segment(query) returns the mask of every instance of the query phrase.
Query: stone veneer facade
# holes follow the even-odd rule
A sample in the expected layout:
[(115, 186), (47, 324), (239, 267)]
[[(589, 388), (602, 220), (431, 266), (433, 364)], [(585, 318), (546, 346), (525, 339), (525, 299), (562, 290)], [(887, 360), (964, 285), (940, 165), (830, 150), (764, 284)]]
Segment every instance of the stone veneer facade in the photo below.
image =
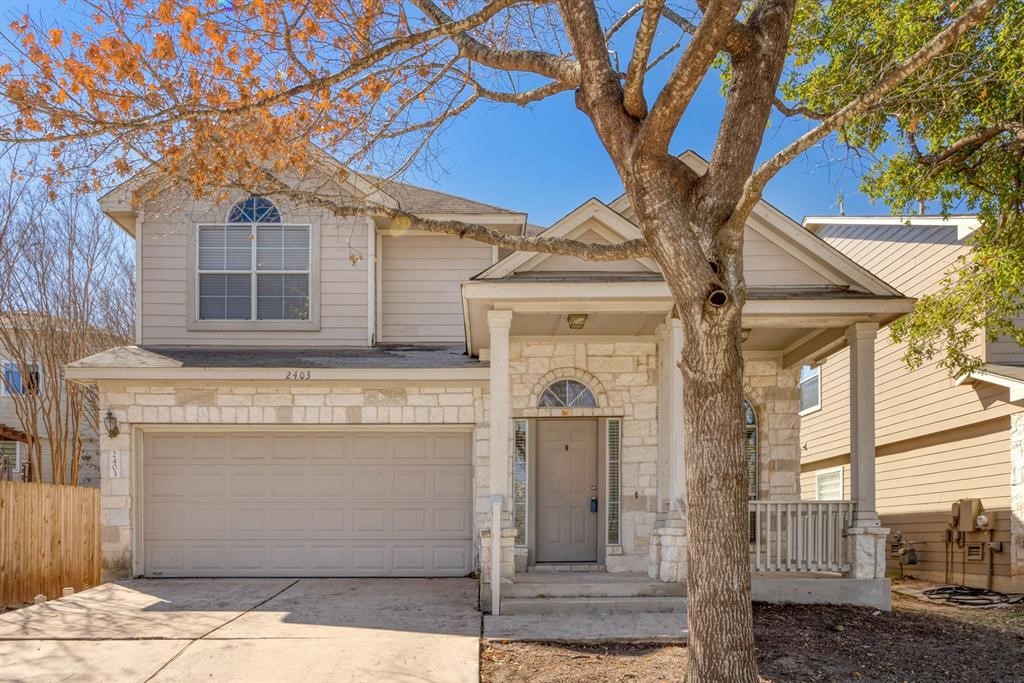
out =
[[(474, 426), (474, 521), (479, 565), (486, 581), (490, 560), (489, 522), (488, 397), (480, 384), (463, 386), (356, 387), (314, 382), (300, 386), (283, 382), (219, 382), (215, 387), (195, 381), (144, 384), (106, 381), (100, 383), (100, 407), (112, 410), (120, 425), (120, 435), (101, 438), (101, 527), (104, 576), (121, 577), (132, 574), (132, 526), (133, 428), (151, 425), (321, 425), (458, 424)], [(512, 418), (564, 417), (563, 410), (536, 408), (539, 395), (549, 383), (565, 376), (586, 382), (598, 397), (599, 408), (570, 410), (571, 415), (622, 417), (622, 545), (608, 548), (608, 571), (643, 571), (668, 582), (685, 579), (685, 520), (671, 520), (658, 502), (658, 395), (657, 348), (653, 339), (630, 342), (531, 342), (512, 340), (509, 347), (511, 408)], [(747, 397), (754, 406), (759, 418), (759, 488), (762, 498), (799, 499), (799, 458), (797, 369), (780, 371), (774, 360), (754, 359), (747, 361), (745, 379)], [(513, 549), (514, 534), (506, 521), (502, 536), (502, 573), (511, 580), (514, 554), (525, 549)]]

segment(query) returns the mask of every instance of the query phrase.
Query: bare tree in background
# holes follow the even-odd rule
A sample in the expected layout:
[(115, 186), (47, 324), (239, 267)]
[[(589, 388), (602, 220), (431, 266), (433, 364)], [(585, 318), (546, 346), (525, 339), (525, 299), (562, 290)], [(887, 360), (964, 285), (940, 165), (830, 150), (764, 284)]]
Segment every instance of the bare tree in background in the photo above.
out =
[[(65, 380), (63, 367), (70, 362), (131, 340), (134, 317), (133, 258), (124, 237), (99, 211), (93, 198), (75, 194), (56, 199), (42, 187), (12, 177), (5, 188), (0, 223), (0, 272), (5, 273), (0, 286), (0, 356), (18, 371), (3, 373), (2, 383), (13, 404), (20, 425), (8, 425), (24, 432), (29, 437), (26, 445), (29, 479), (35, 482), (47, 478), (55, 484), (79, 484), (82, 465), (91, 441), (94, 446), (99, 426), (95, 388)], [(49, 473), (43, 468), (49, 454)]]

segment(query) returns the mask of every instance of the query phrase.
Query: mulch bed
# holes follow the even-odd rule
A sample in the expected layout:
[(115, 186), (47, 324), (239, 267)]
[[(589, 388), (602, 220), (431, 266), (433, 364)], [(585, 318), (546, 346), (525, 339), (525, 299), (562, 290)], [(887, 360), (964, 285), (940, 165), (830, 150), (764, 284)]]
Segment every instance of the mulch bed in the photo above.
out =
[[(997, 682), (1024, 681), (1024, 608), (968, 609), (924, 602), (896, 594), (892, 613), (852, 607), (756, 605), (754, 612), (759, 668), (763, 680), (777, 682), (804, 681), (946, 681)], [(482, 683), (601, 681), (682, 681), (688, 661), (685, 646), (563, 646), (539, 643), (484, 644), (481, 662)]]

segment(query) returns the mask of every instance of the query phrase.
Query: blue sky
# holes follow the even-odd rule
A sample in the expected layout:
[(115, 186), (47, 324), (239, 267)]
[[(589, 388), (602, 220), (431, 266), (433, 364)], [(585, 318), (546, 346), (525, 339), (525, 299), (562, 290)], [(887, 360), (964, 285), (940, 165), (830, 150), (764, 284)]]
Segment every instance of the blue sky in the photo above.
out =
[[(442, 132), (435, 142), (441, 153), (431, 157), (430, 166), (410, 169), (404, 180), (528, 213), (531, 222), (548, 226), (592, 196), (607, 202), (621, 194), (621, 184), (588, 119), (575, 108), (572, 93), (565, 93), (527, 108), (489, 104), (478, 105)], [(798, 221), (805, 215), (837, 214), (837, 196), (843, 194), (846, 214), (888, 214), (886, 206), (871, 203), (858, 190), (859, 161), (846, 162), (844, 151), (831, 147), (812, 150), (785, 169), (767, 187), (764, 198)], [(698, 91), (675, 136), (671, 151), (677, 154), (689, 149), (709, 158), (723, 108), (718, 75), (711, 72)], [(67, 5), (59, 0), (0, 0), (4, 31), (9, 20), (27, 11), (62, 25), (76, 13), (74, 0)], [(762, 158), (767, 157), (807, 129), (807, 124), (777, 119), (767, 132)], [(647, 76), (650, 101), (664, 82), (674, 60), (668, 59)], [(668, 26), (660, 30), (654, 53), (674, 42), (679, 33)], [(629, 43), (612, 45), (623, 55), (629, 55)], [(635, 26), (629, 24), (619, 35), (628, 40)]]

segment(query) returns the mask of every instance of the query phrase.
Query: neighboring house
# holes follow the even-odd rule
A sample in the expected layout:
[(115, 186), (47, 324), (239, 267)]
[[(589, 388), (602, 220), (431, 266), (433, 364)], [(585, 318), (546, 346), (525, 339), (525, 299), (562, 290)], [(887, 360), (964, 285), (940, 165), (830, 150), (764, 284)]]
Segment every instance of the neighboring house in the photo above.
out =
[[(919, 562), (904, 571), (929, 580), (986, 587), (990, 571), (995, 589), (1024, 592), (1024, 349), (1005, 340), (994, 342), (979, 339), (972, 350), (986, 361), (983, 371), (956, 380), (934, 362), (909, 372), (901, 361), (905, 346), (894, 344), (886, 331), (876, 339), (876, 498), (883, 526), (902, 533), (903, 541), (913, 541)], [(918, 297), (939, 290), (944, 274), (968, 249), (962, 241), (978, 223), (973, 217), (856, 218), (844, 217), (806, 218), (804, 225), (832, 246), (909, 296)], [(848, 498), (851, 486), (848, 433), (845, 426), (851, 418), (848, 381), (849, 351), (842, 350), (823, 358), (817, 367), (803, 369), (801, 433), (802, 453), (802, 493), (804, 498)], [(990, 523), (973, 531), (947, 530), (953, 521), (951, 505), (964, 497), (980, 499)], [(899, 571), (895, 547), (890, 548), (888, 570)], [(962, 524), (976, 516), (965, 512)]]
[[(31, 473), (31, 463), (28, 453), (28, 442), (35, 430), (21, 421), (16, 408), (17, 395), (25, 393), (38, 393), (48, 390), (41, 376), (42, 369), (38, 363), (22, 368), (0, 347), (0, 434), (0, 481), (39, 480), (52, 483), (51, 442), (47, 435), (46, 420), (40, 415), (36, 421), (41, 444), (41, 461), (38, 480)], [(79, 471), (78, 484), (88, 486), (99, 486), (99, 442), (95, 433), (87, 424), (83, 424), (80, 431), (85, 444)]]
[[(381, 220), (336, 217), (317, 209), (239, 196), (221, 205), (167, 191), (136, 206), (140, 180), (107, 193), (100, 204), (138, 243), (138, 343), (71, 363), (67, 376), (99, 385), (101, 412), (111, 411), (119, 429), (101, 438), (103, 562), (109, 576), (458, 576), (480, 571), (482, 605), (537, 569), (583, 569), (629, 574), (650, 583), (685, 580), (686, 501), (679, 359), (683, 335), (668, 288), (650, 259), (595, 264), (564, 256), (501, 252), (483, 243), (420, 232)], [(759, 595), (887, 605), (889, 589), (880, 565), (883, 539), (870, 495), (829, 508), (799, 503), (799, 366), (851, 342), (870, 363), (876, 329), (910, 310), (913, 302), (772, 207), (761, 202), (746, 227), (745, 385), (752, 505), (752, 566), (758, 573), (833, 571), (847, 590), (808, 577), (809, 586), (773, 580)], [(513, 235), (535, 230), (520, 213), (421, 188), (349, 174), (339, 191), (424, 216), (476, 222)], [(590, 198), (546, 230), (544, 234), (611, 243), (640, 236), (625, 197), (606, 204)], [(867, 407), (854, 425), (865, 479), (873, 477), (871, 432), (863, 428)], [(869, 407), (870, 367), (851, 374)], [(683, 159), (699, 171), (706, 163), (689, 153)]]

